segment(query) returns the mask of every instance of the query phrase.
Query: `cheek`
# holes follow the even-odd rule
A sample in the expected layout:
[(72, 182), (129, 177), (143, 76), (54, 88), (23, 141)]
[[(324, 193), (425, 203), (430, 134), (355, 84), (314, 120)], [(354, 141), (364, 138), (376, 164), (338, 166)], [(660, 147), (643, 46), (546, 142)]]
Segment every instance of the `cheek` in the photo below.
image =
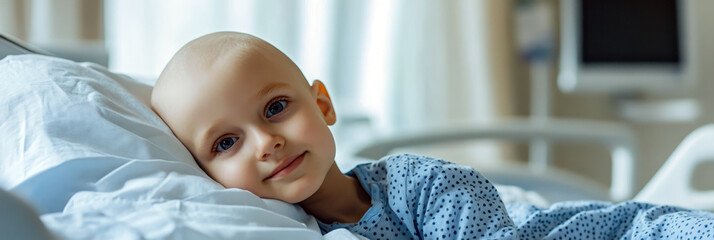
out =
[(327, 125), (320, 116), (320, 115), (311, 111), (303, 111), (294, 123), (290, 128), (295, 130), (296, 138), (301, 139), (300, 141), (318, 148), (322, 151), (327, 150), (328, 152), (334, 152), (334, 142), (333, 137)]
[[(255, 190), (258, 186), (259, 183), (257, 173), (254, 166), (250, 166), (249, 164), (218, 164), (213, 167), (213, 172), (212, 177), (226, 188), (238, 188), (246, 190), (251, 191)], [(229, 161), (234, 163), (237, 162), (242, 162), (240, 161)]]

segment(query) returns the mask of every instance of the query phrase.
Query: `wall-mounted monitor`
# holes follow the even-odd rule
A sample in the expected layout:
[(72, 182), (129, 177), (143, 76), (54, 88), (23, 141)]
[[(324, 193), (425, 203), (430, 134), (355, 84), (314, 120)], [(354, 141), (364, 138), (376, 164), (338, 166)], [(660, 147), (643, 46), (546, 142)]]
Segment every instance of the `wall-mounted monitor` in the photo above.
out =
[(559, 88), (565, 92), (616, 93), (625, 92), (672, 93), (681, 92), (690, 87), (695, 79), (695, 45), (693, 13), (693, 1), (685, 0), (561, 0), (561, 41), (560, 70), (558, 81)]

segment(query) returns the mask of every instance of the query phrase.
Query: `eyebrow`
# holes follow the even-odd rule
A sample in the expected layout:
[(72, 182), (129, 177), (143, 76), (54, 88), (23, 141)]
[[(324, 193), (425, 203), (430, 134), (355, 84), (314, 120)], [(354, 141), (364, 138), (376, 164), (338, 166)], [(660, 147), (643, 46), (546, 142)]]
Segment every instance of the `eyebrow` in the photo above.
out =
[(260, 98), (266, 95), (268, 95), (272, 92), (278, 89), (287, 87), (289, 85), (288, 84), (280, 82), (276, 83), (272, 83), (266, 86), (260, 90), (256, 93), (256, 98)]
[[(212, 139), (216, 132), (218, 128), (217, 124), (213, 124), (207, 129), (209, 130), (204, 131), (200, 141), (199, 142), (199, 149), (205, 149), (207, 148), (209, 152), (213, 151), (212, 147), (213, 143)], [(279, 89), (288, 87), (289, 85), (285, 83), (277, 82), (279, 83), (273, 83), (269, 84), (256, 92), (254, 99), (259, 99)], [(203, 152), (202, 150), (199, 151)]]

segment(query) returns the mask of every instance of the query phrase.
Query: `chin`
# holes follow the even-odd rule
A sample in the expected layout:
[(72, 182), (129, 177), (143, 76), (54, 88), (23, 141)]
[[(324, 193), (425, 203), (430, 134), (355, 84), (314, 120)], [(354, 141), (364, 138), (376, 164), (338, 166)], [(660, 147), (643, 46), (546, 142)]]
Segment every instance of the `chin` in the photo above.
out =
[(280, 199), (288, 203), (295, 204), (297, 204), (309, 198), (313, 194), (308, 194), (304, 192), (303, 192), (296, 194), (291, 194), (290, 196), (286, 196), (284, 199)]
[(291, 187), (290, 191), (286, 191), (286, 195), (284, 201), (289, 203), (296, 204), (304, 201), (309, 198), (317, 192), (321, 185), (321, 180), (320, 184), (314, 183), (306, 183), (304, 182)]

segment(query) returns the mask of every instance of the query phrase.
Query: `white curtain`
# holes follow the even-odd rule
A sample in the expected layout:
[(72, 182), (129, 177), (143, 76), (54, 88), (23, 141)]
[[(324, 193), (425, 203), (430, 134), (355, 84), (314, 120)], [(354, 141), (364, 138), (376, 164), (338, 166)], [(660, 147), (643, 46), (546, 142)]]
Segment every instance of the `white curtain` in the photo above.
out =
[[(382, 133), (396, 134), (418, 128), (466, 122), (480, 122), (493, 120), (495, 112), (490, 79), (484, 8), (486, 4), (484, 0), (454, 0), (442, 1), (420, 0), (372, 0), (364, 1), (318, 0), (291, 1), (287, 0), (240, 0), (236, 1), (168, 0), (105, 0), (105, 33), (112, 70), (155, 79), (174, 52), (191, 39), (215, 31), (241, 31), (261, 37), (283, 51), (301, 68), (308, 79), (320, 79), (326, 82), (335, 103), (339, 124), (333, 128), (338, 144), (338, 158), (345, 158), (358, 144)], [(499, 150), (492, 145), (470, 148), (464, 154), (477, 154), (483, 158), (498, 158)]]

